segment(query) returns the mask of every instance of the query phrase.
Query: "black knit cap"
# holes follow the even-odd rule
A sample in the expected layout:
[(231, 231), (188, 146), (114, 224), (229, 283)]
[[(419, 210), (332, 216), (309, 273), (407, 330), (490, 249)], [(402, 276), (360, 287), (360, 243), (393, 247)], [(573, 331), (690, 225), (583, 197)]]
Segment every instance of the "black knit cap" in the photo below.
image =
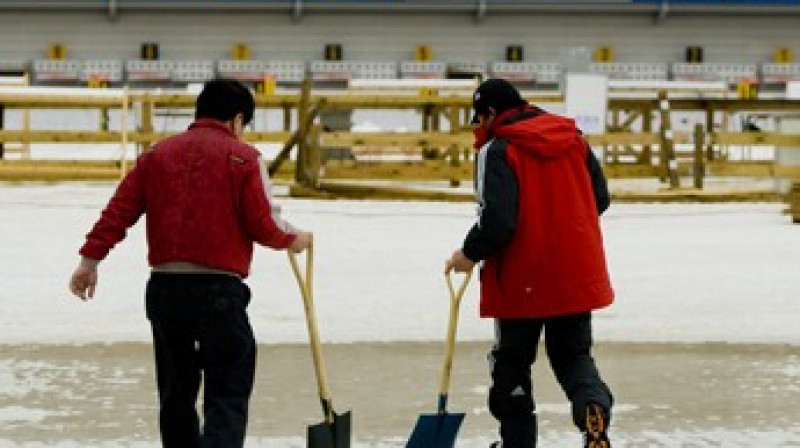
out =
[(493, 78), (485, 81), (476, 89), (473, 95), (473, 106), (474, 114), (470, 124), (477, 124), (479, 116), (488, 114), (491, 107), (498, 115), (508, 110), (528, 104), (522, 97), (517, 89), (506, 80), (499, 78)]

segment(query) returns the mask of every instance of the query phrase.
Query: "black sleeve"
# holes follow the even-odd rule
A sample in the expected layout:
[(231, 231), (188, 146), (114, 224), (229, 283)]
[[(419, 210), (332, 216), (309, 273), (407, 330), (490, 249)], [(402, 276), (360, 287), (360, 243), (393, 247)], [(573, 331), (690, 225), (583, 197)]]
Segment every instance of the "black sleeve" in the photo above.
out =
[(608, 189), (606, 180), (601, 167), (591, 148), (587, 146), (587, 154), (586, 163), (588, 171), (590, 175), (599, 216), (609, 207), (611, 201), (611, 197)]
[(506, 160), (506, 142), (497, 141), (487, 150), (483, 164), (479, 161), (476, 175), (482, 177), (477, 180), (480, 212), (478, 220), (469, 232), (465, 239), (462, 250), (469, 259), (476, 262), (484, 259), (498, 252), (511, 238), (515, 229), (518, 204), (518, 185), (517, 180)]

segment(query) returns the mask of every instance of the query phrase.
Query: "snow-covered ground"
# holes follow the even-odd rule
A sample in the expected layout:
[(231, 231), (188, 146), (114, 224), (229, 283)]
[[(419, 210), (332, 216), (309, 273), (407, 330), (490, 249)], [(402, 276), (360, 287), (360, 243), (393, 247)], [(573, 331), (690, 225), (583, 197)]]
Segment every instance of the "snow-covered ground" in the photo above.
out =
[[(608, 260), (617, 296), (615, 305), (597, 313), (596, 336), (598, 340), (688, 342), (714, 341), (800, 344), (800, 328), (795, 324), (800, 311), (800, 283), (796, 274), (800, 255), (800, 229), (781, 213), (782, 204), (614, 204), (602, 220)], [(471, 204), (294, 200), (279, 197), (286, 217), (298, 226), (315, 232), (315, 293), (323, 340), (337, 342), (413, 340), (438, 340), (442, 337), (448, 301), (442, 271), (445, 258), (459, 245), (475, 214)], [(78, 259), (76, 251), (113, 190), (112, 184), (0, 186), (0, 294), (2, 343), (78, 343), (102, 341), (150, 341), (149, 329), (143, 315), (143, 288), (148, 274), (143, 226), (141, 221), (101, 265), (96, 301), (84, 304), (70, 297), (65, 285)], [(306, 338), (302, 309), (296, 284), (285, 254), (263, 249), (256, 252), (249, 283), (255, 295), (249, 311), (259, 339), (264, 342), (303, 342)], [(459, 331), (461, 340), (491, 339), (491, 322), (477, 318), (477, 284), (471, 285), (464, 300)]]
[[(800, 257), (800, 228), (782, 214), (783, 204), (614, 204), (602, 219), (608, 261), (617, 295), (615, 305), (596, 314), (595, 336), (598, 341), (631, 342), (714, 342), (800, 345), (800, 281), (797, 274)], [(444, 261), (460, 243), (474, 216), (474, 205), (448, 203), (298, 200), (281, 197), (279, 201), (288, 220), (315, 233), (315, 295), (321, 334), (325, 342), (442, 340), (445, 330), (448, 300), (442, 273)], [(70, 296), (65, 285), (78, 260), (77, 249), (114, 188), (113, 184), (2, 185), (0, 192), (0, 344), (58, 344), (135, 341), (150, 342), (150, 335), (143, 309), (143, 288), (148, 275), (143, 226), (141, 221), (101, 265), (97, 299), (86, 304)], [(300, 297), (285, 254), (257, 249), (249, 282), (254, 294), (249, 313), (260, 343), (306, 342), (307, 338)], [(615, 446), (760, 447), (798, 446), (798, 428), (740, 432), (719, 427), (700, 431), (677, 430), (673, 433), (616, 433)], [(493, 337), (491, 322), (477, 317), (478, 283), (471, 284), (462, 306), (459, 340), (488, 340)], [(69, 440), (16, 443), (4, 438), (0, 429), (0, 447), (62, 448), (73, 447), (156, 447), (156, 441), (111, 441), (93, 444)], [(33, 421), (47, 417), (39, 410), (0, 405), (0, 426), (9, 421)], [(248, 447), (303, 447), (305, 438), (250, 438)], [(578, 434), (550, 432), (540, 438), (541, 446), (579, 446)], [(356, 447), (400, 447), (403, 440), (357, 442)], [(458, 447), (475, 448), (488, 446), (488, 437), (462, 440)], [(24, 393), (35, 385), (28, 385), (13, 393)]]

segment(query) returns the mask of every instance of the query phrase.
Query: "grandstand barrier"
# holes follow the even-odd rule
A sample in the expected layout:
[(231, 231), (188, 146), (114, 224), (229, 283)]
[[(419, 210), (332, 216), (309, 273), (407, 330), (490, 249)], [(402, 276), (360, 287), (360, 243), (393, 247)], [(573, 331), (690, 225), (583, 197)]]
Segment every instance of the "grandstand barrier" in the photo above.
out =
[[(543, 90), (559, 85), (567, 67), (562, 63), (542, 61), (425, 61), (325, 60), (277, 60), (265, 59), (181, 60), (139, 59), (131, 60), (99, 59), (95, 60), (43, 59), (31, 61), (0, 59), (0, 73), (30, 73), (33, 84), (73, 86), (95, 75), (105, 77), (112, 86), (123, 83), (159, 85), (164, 86), (201, 82), (218, 76), (235, 78), (250, 83), (256, 82), (265, 75), (274, 75), (278, 84), (295, 87), (307, 76), (320, 83), (341, 83), (357, 78), (376, 79), (458, 79), (489, 76), (506, 78), (513, 82)], [(791, 62), (754, 64), (750, 63), (684, 63), (620, 61), (588, 63), (586, 68), (595, 73), (606, 74), (611, 80), (724, 82), (730, 89), (743, 82), (770, 86), (772, 92), (789, 82), (800, 80), (800, 64)]]

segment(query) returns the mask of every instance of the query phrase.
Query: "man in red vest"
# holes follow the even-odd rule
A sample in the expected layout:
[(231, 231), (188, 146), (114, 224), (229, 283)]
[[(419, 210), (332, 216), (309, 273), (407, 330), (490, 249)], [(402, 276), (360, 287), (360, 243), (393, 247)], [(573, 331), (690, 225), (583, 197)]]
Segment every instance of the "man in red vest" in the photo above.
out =
[[(149, 263), (153, 270), (146, 288), (146, 313), (152, 327), (160, 404), (160, 429), (163, 446), (167, 448), (243, 447), (249, 403), (255, 373), (256, 343), (246, 310), (251, 298), (250, 290), (242, 280), (248, 275), (255, 243), (275, 249), (301, 252), (312, 245), (312, 234), (298, 230), (279, 217), (279, 209), (269, 196), (269, 180), (258, 150), (240, 140), (244, 127), (253, 119), (254, 99), (249, 90), (239, 82), (231, 80), (215, 80), (206, 83), (196, 102), (195, 120), (184, 133), (163, 140), (139, 158), (133, 170), (125, 176), (80, 249), (82, 260), (70, 280), (69, 289), (83, 300), (93, 298), (97, 282), (97, 265), (126, 234), (127, 230), (145, 213)], [(195, 407), (202, 379), (204, 390), (202, 426)]]
[(533, 448), (536, 444), (536, 419), (532, 393), (531, 370), (540, 336), (544, 330), (546, 350), (556, 377), (571, 403), (574, 423), (585, 434), (586, 448), (610, 448), (606, 431), (610, 421), (613, 399), (609, 388), (601, 379), (591, 354), (592, 339), (591, 312), (612, 303), (613, 293), (607, 270), (598, 216), (611, 204), (606, 182), (598, 162), (572, 120), (548, 113), (527, 103), (510, 83), (501, 79), (489, 79), (481, 84), (474, 93), (473, 101), (477, 156), (475, 181), (479, 206), (479, 219), (467, 234), (462, 246), (446, 263), (446, 271), (468, 272), (481, 261), (481, 316), (495, 319), (497, 341), (491, 353), (492, 381), (489, 397), (490, 412), (499, 421), (501, 442), (492, 446), (507, 448)]

